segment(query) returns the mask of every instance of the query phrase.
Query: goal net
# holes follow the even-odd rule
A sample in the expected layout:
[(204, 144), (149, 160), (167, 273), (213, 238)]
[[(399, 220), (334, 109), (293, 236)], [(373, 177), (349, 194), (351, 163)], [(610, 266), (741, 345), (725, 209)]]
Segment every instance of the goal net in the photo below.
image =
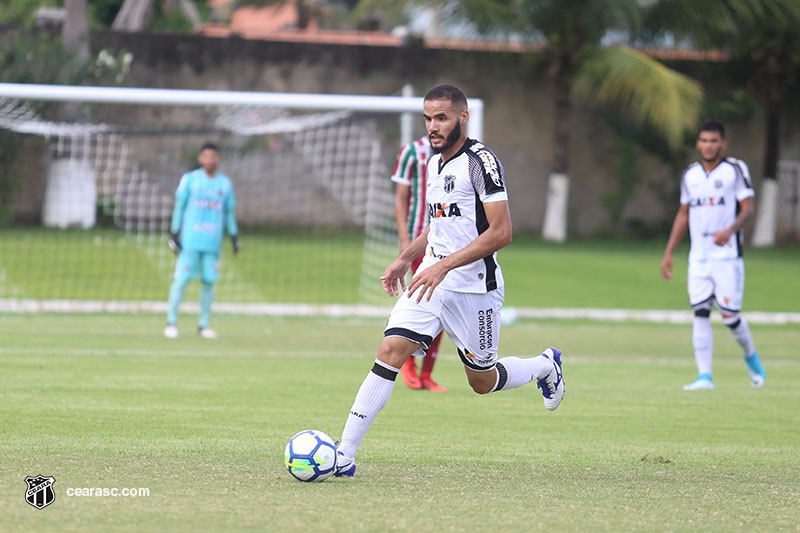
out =
[[(379, 276), (398, 250), (390, 169), (400, 144), (399, 117), (412, 111), (419, 117), (422, 105), (420, 98), (250, 93), (33, 86), (0, 84), (0, 129), (42, 139), (43, 150), (20, 153), (17, 157), (44, 160), (40, 174), (26, 173), (20, 194), (40, 211), (0, 228), (0, 302), (54, 302), (81, 309), (80, 301), (125, 302), (128, 309), (160, 309), (156, 303), (165, 301), (176, 262), (167, 245), (175, 189), (182, 174), (198, 166), (196, 158), (203, 143), (211, 140), (221, 148), (220, 171), (233, 179), (242, 250), (234, 259), (227, 241), (220, 256), (220, 276), (216, 288), (216, 308), (245, 312), (256, 304), (391, 304), (380, 288)], [(200, 288), (190, 283), (184, 302), (196, 301)], [(76, 102), (66, 113), (62, 101)]]

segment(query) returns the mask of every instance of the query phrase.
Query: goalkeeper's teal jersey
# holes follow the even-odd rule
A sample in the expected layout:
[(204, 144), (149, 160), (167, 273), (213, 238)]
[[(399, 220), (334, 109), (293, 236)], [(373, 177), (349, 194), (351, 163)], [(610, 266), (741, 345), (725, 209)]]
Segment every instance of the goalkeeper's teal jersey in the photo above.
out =
[(183, 175), (176, 191), (176, 201), (171, 224), (172, 233), (180, 233), (182, 249), (207, 252), (219, 252), (225, 230), (231, 236), (238, 236), (238, 228), (235, 216), (235, 199), (232, 181), (226, 176), (218, 172), (214, 178), (209, 178), (201, 167)]

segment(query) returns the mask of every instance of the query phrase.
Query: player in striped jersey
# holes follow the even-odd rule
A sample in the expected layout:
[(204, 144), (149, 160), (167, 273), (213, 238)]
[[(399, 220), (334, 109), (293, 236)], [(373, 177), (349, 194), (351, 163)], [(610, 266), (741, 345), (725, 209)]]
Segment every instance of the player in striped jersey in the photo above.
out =
[[(381, 278), (384, 290), (391, 296), (400, 296), (391, 313), (384, 332), (384, 337), (371, 370), (363, 381), (349, 412), (338, 449), (335, 476), (354, 476), (356, 469), (355, 457), (362, 441), (378, 413), (388, 402), (401, 367), (410, 356), (424, 354), (433, 339), (444, 330), (456, 345), (469, 385), (479, 395), (517, 388), (535, 381), (541, 390), (546, 410), (555, 410), (563, 399), (565, 387), (562, 372), (560, 350), (551, 347), (534, 357), (505, 357), (498, 360), (501, 309), (504, 297), (504, 283), (496, 252), (511, 242), (512, 230), (503, 166), (493, 152), (481, 142), (465, 137), (469, 115), (465, 93), (453, 85), (439, 85), (430, 90), (424, 99), (424, 120), (434, 154), (429, 162), (426, 200), (431, 223), (387, 268)], [(404, 281), (411, 262), (424, 252), (425, 258), (408, 286)]]
[(742, 254), (742, 227), (753, 210), (753, 191), (747, 166), (743, 161), (733, 158), (723, 158), (726, 145), (723, 123), (709, 119), (700, 126), (696, 147), (702, 159), (688, 167), (682, 176), (680, 203), (661, 264), (661, 273), (665, 280), (670, 280), (673, 263), (672, 254), (688, 228), (691, 241), (688, 272), (688, 294), (695, 316), (693, 324), (693, 344), (699, 376), (695, 381), (684, 386), (684, 390), (696, 390), (713, 389), (712, 371), (713, 339), (709, 315), (715, 303), (720, 309), (723, 320), (742, 349), (752, 387), (758, 388), (764, 384), (765, 375), (747, 323), (740, 315), (743, 297), (745, 275)]
[[(397, 225), (401, 251), (420, 235), (427, 226), (429, 218), (426, 201), (427, 167), (431, 153), (430, 140), (425, 136), (403, 147), (399, 153), (391, 180), (396, 183), (395, 200), (395, 217)], [(438, 385), (430, 376), (437, 358), (441, 335), (440, 333), (432, 342), (422, 361), (421, 371), (418, 375), (415, 357), (409, 357), (401, 368), (401, 375), (406, 385), (413, 389), (423, 389), (444, 393), (447, 389)], [(412, 275), (422, 262), (423, 255), (413, 261), (411, 267)]]

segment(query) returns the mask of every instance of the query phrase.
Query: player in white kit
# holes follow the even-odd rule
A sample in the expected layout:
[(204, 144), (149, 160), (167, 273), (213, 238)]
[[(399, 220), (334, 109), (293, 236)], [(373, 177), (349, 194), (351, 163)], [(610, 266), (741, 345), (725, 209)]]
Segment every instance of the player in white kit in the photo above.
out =
[[(400, 296), (390, 315), (375, 362), (360, 388), (347, 418), (337, 456), (336, 476), (353, 476), (356, 452), (377, 414), (387, 403), (401, 365), (413, 354), (424, 354), (435, 337), (444, 329), (456, 345), (470, 385), (476, 393), (482, 394), (515, 388), (537, 380), (547, 409), (555, 410), (563, 399), (564, 387), (559, 349), (547, 348), (541, 355), (530, 358), (506, 357), (499, 360), (497, 355), (500, 330), (500, 311), (504, 297), (504, 281), (495, 253), (511, 242), (512, 230), (502, 166), (494, 153), (481, 143), (465, 136), (469, 116), (466, 97), (458, 87), (445, 84), (431, 88), (424, 100), (424, 120), (434, 154), (429, 161), (426, 199), (430, 222), (421, 235), (404, 248), (380, 278), (387, 294)], [(425, 258), (406, 289), (404, 277), (414, 259), (424, 252)]]
[(695, 315), (692, 336), (699, 377), (693, 382), (684, 386), (685, 390), (713, 389), (712, 370), (713, 342), (710, 313), (714, 303), (720, 308), (723, 320), (741, 347), (752, 386), (758, 388), (764, 384), (765, 375), (747, 323), (739, 314), (742, 306), (745, 276), (742, 254), (742, 226), (753, 211), (753, 190), (747, 165), (741, 160), (723, 157), (726, 146), (724, 127), (720, 121), (708, 120), (700, 126), (696, 147), (702, 159), (688, 167), (682, 176), (680, 204), (662, 260), (661, 271), (665, 280), (670, 280), (673, 263), (672, 254), (688, 228), (691, 241), (688, 272), (688, 296)]

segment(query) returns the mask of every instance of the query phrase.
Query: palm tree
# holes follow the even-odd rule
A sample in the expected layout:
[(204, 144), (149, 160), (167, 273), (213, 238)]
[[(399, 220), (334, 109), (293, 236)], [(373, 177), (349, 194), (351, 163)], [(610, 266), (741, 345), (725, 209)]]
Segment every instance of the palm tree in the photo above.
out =
[[(671, 149), (677, 149), (682, 145), (684, 133), (696, 127), (702, 100), (702, 89), (697, 82), (665, 66), (648, 55), (623, 45), (604, 46), (602, 40), (612, 34), (633, 35), (638, 30), (644, 10), (638, 0), (472, 0), (468, 2), (429, 1), (425, 2), (407, 2), (448, 9), (474, 24), (478, 31), (487, 33), (508, 32), (543, 43), (552, 93), (554, 114), (553, 151), (543, 232), (544, 239), (559, 241), (566, 240), (572, 105), (576, 97), (597, 105), (611, 105), (634, 120), (649, 126), (662, 135)], [(360, 9), (399, 4), (382, 0), (362, 0)]]
[(780, 142), (779, 135), (784, 106), (800, 70), (800, 3), (795, 0), (705, 0), (701, 3), (691, 0), (661, 0), (649, 15), (658, 21), (658, 25), (690, 40), (696, 46), (703, 48), (720, 48), (728, 53), (736, 71), (745, 72), (745, 84), (760, 101), (765, 121), (765, 136), (763, 178), (753, 242), (757, 247), (774, 245), (778, 189), (777, 178)]

